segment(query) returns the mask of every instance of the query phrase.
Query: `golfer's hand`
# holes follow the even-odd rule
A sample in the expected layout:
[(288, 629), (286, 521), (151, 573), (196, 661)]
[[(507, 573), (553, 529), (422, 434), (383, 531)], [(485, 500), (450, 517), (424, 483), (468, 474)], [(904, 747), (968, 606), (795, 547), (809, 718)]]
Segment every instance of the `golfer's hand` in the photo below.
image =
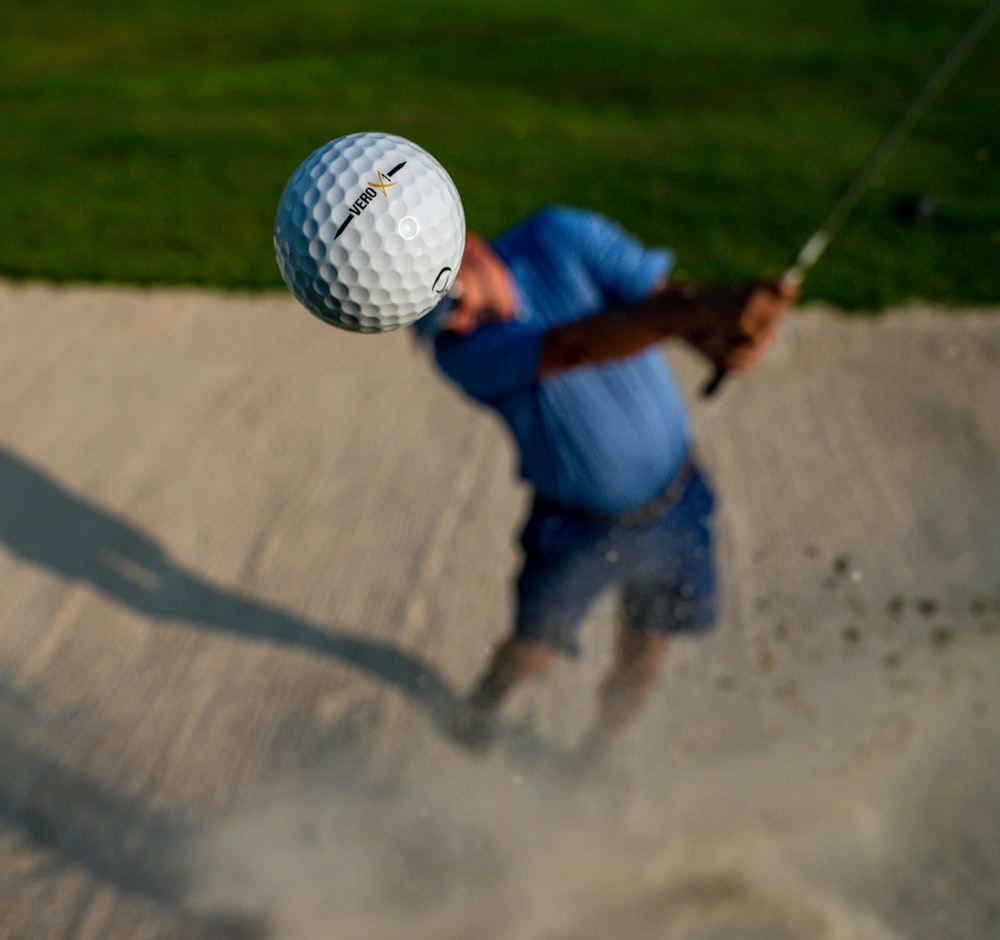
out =
[(466, 334), (488, 323), (509, 321), (516, 316), (517, 296), (509, 271), (486, 241), (479, 236), (468, 232), (462, 262), (457, 277), (454, 291), (458, 298), (448, 328), (454, 332)]
[(699, 292), (698, 314), (686, 339), (718, 368), (730, 372), (745, 372), (754, 367), (774, 340), (791, 302), (797, 294), (797, 289), (788, 282), (757, 282), (747, 285), (704, 290)]

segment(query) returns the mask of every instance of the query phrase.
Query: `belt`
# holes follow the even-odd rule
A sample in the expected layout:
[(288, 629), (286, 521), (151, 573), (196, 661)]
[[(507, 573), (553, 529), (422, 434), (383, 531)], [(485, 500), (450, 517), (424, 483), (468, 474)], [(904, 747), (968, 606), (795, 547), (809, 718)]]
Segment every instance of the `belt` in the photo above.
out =
[(535, 495), (535, 507), (567, 517), (602, 525), (640, 526), (648, 524), (657, 519), (678, 502), (695, 472), (695, 465), (689, 456), (687, 457), (671, 481), (662, 491), (647, 502), (635, 508), (619, 513), (604, 514), (591, 512), (578, 507), (567, 506), (540, 494)]

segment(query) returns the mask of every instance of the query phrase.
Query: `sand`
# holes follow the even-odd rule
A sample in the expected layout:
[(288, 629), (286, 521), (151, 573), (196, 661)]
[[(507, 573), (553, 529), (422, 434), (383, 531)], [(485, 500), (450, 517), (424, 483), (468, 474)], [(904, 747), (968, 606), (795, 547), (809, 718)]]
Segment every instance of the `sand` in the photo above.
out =
[(676, 643), (654, 702), (604, 766), (583, 782), (566, 778), (561, 759), (586, 727), (610, 648), (613, 599), (600, 602), (584, 629), (585, 652), (509, 702), (502, 745), (485, 759), (468, 756), (441, 732), (449, 710), (507, 624), (517, 528), (527, 494), (514, 478), (514, 455), (498, 422), (452, 393), (404, 333), (373, 337), (338, 333), (308, 316), (287, 296), (0, 283), (0, 938), (210, 938), (472, 940), (897, 940), (1000, 937), (1000, 318), (992, 311), (941, 311), (919, 303), (871, 321), (816, 307), (799, 310), (765, 365), (706, 404), (694, 397), (705, 370), (684, 352), (669, 352), (690, 395), (703, 460), (718, 490), (724, 621), (709, 639)]

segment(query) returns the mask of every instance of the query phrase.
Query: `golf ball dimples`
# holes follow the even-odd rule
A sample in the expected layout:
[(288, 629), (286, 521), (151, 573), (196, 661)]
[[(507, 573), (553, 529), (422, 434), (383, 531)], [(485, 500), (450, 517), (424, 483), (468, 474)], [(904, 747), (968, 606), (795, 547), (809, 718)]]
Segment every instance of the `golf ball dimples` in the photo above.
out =
[(333, 325), (356, 332), (384, 332), (411, 324), (437, 305), (452, 285), (461, 261), (465, 238), (464, 212), (456, 187), (440, 163), (419, 146), (403, 138), (383, 133), (357, 133), (332, 140), (312, 153), (291, 176), (281, 196), (275, 220), (274, 243), (279, 270), (292, 293), (312, 314)]

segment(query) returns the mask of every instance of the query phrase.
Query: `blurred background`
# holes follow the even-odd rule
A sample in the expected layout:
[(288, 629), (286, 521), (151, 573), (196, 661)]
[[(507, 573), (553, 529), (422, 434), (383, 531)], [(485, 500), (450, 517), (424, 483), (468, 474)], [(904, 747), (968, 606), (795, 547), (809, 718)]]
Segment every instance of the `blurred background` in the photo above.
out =
[[(602, 0), (388, 0), (383, 3), (159, 0), (9, 1), (0, 42), (0, 229), (0, 274), (9, 278), (265, 289), (281, 287), (271, 250), (272, 215), (285, 180), (307, 154), (331, 138), (364, 129), (405, 135), (429, 150), (449, 169), (463, 197), (470, 227), (491, 236), (526, 211), (553, 200), (610, 212), (645, 239), (675, 248), (681, 275), (706, 282), (781, 273), (876, 145), (974, 19), (982, 0), (849, 0), (833, 5), (794, 0), (636, 0), (613, 10)], [(805, 299), (824, 299), (847, 309), (877, 309), (915, 297), (955, 304), (990, 303), (1000, 297), (1000, 136), (996, 92), (1000, 78), (1000, 33), (988, 33), (904, 142), (805, 285)]]
[[(692, 409), (704, 462), (720, 485), (719, 541), (726, 625), (702, 642), (678, 644), (644, 724), (592, 786), (569, 786), (559, 761), (581, 735), (612, 653), (614, 604), (596, 609), (582, 656), (512, 702), (501, 753), (481, 761), (456, 748), (445, 731), (451, 709), (508, 623), (515, 526), (526, 504), (508, 436), (447, 388), (404, 331), (373, 338), (334, 331), (300, 309), (281, 283), (272, 248), (272, 221), (285, 180), (312, 150), (360, 129), (398, 133), (429, 149), (457, 181), (470, 227), (491, 236), (539, 205), (559, 200), (608, 212), (644, 239), (676, 250), (680, 276), (707, 282), (781, 274), (983, 7), (983, 0), (631, 0), (384, 0), (380, 3), (170, 0), (6, 0), (0, 43), (0, 940), (922, 940), (995, 940), (1000, 934), (1000, 555), (1000, 175), (1000, 26), (986, 34), (879, 174), (804, 285), (804, 303), (761, 370)], [(671, 349), (688, 395), (705, 379), (704, 363)]]

